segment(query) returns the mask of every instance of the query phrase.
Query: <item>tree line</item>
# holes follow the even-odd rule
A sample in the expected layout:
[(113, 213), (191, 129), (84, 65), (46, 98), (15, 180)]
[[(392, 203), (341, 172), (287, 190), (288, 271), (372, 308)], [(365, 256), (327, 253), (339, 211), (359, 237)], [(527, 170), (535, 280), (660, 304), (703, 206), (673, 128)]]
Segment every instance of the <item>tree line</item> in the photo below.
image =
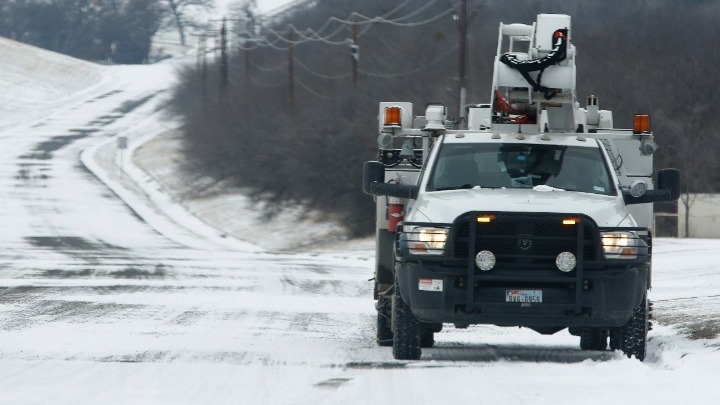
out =
[(213, 5), (213, 0), (0, 0), (0, 35), (36, 46), (86, 60), (107, 60), (116, 63), (142, 63), (148, 60), (153, 36), (162, 26), (171, 26), (177, 29), (182, 43), (185, 43), (185, 32), (188, 28), (200, 26), (200, 22), (193, 17), (199, 11), (208, 9)]

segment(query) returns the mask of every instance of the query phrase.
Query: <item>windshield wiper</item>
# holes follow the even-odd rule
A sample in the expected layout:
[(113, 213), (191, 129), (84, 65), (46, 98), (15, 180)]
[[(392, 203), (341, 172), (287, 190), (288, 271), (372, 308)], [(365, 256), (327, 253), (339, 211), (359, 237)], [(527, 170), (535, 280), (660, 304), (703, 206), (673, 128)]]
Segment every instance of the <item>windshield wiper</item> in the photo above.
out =
[(471, 189), (476, 186), (470, 184), (465, 184), (461, 186), (443, 187), (438, 188), (434, 191), (458, 190), (456, 189)]

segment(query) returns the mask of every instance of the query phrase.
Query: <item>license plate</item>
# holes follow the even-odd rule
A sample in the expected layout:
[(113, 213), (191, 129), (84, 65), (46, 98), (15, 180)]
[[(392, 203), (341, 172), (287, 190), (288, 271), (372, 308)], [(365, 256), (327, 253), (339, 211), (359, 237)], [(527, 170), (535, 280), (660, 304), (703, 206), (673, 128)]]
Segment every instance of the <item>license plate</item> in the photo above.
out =
[(506, 290), (506, 302), (529, 303), (542, 303), (542, 290)]

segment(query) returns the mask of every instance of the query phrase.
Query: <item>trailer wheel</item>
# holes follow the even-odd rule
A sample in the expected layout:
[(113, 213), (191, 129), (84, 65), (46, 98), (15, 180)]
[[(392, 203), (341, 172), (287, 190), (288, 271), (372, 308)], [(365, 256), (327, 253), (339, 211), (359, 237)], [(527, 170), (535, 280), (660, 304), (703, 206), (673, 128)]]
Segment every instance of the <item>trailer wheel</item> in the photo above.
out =
[(628, 358), (634, 357), (641, 361), (645, 359), (647, 348), (647, 336), (649, 329), (649, 323), (648, 310), (649, 304), (645, 295), (638, 307), (634, 311), (629, 321), (621, 327), (621, 350), (626, 354)]
[(402, 298), (399, 288), (395, 288), (392, 300), (392, 320), (393, 342), (393, 355), (395, 359), (402, 360), (416, 360), (420, 358), (421, 354), (421, 348), (420, 325), (418, 321), (412, 314), (409, 307)]
[(606, 330), (599, 328), (592, 328), (583, 328), (580, 337), (580, 346), (582, 350), (589, 350), (602, 351), (606, 350), (607, 346), (608, 339), (608, 335)]

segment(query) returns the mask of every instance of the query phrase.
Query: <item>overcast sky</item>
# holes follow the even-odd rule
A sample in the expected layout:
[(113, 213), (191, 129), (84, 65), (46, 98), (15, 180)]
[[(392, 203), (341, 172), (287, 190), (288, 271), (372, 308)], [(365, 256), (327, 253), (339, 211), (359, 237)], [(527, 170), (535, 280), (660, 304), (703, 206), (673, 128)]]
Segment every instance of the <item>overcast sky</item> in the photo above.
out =
[(258, 7), (263, 11), (270, 10), (277, 7), (290, 2), (292, 0), (258, 0)]
[[(294, 0), (257, 0), (258, 6), (261, 12), (268, 11), (287, 3), (288, 3)], [(214, 0), (219, 10), (225, 10), (228, 4), (236, 3), (238, 0)]]

